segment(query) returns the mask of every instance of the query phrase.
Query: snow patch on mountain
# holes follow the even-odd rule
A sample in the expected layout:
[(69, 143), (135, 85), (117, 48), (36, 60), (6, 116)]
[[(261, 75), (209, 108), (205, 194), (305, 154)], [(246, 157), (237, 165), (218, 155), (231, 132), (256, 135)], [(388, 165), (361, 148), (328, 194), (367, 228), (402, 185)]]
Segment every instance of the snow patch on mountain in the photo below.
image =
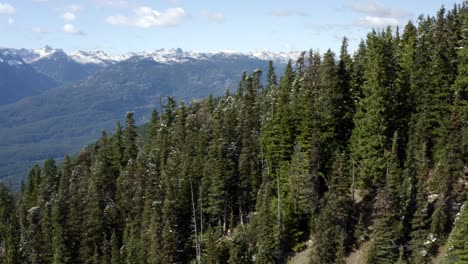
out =
[(139, 59), (151, 59), (159, 63), (171, 64), (176, 63), (185, 63), (196, 60), (205, 60), (212, 59), (215, 55), (215, 58), (224, 58), (244, 56), (267, 61), (271, 60), (276, 63), (287, 63), (289, 60), (296, 61), (302, 52), (297, 51), (281, 52), (274, 52), (266, 50), (256, 50), (248, 52), (239, 52), (231, 50), (225, 50), (209, 52), (189, 51), (185, 51), (179, 48), (175, 49), (158, 49), (153, 51), (133, 52), (129, 52), (121, 54), (111, 55), (103, 51), (83, 51), (79, 50), (70, 53), (66, 53), (62, 50), (46, 46), (42, 48), (33, 50), (23, 49), (0, 49), (4, 53), (13, 54), (20, 57), (27, 63), (32, 63), (44, 59), (54, 59), (66, 57), (80, 64), (92, 64), (104, 67), (132, 58)]
[(298, 59), (302, 52), (300, 51), (278, 52), (273, 52), (266, 50), (253, 50), (255, 51), (248, 52), (247, 55), (251, 57), (263, 60), (271, 60), (274, 62), (286, 63), (290, 60), (295, 61)]
[(15, 53), (15, 51), (11, 49), (1, 49), (0, 52), (0, 61), (1, 63), (5, 63), (11, 66), (20, 67), (24, 65), (25, 63), (23, 59)]
[(103, 51), (74, 51), (76, 52), (69, 53), (69, 55), (72, 59), (81, 64), (97, 64), (101, 66), (107, 66), (114, 63), (125, 60), (129, 58), (134, 55), (129, 54), (117, 55), (115, 56), (109, 55)]
[(7, 63), (11, 66), (15, 66), (22, 65), (23, 63), (22, 61), (18, 60), (8, 60)]
[(182, 63), (194, 60), (200, 60), (209, 59), (216, 55), (229, 57), (230, 56), (245, 56), (262, 60), (271, 60), (277, 63), (286, 63), (290, 60), (295, 61), (300, 56), (301, 52), (296, 51), (288, 52), (272, 52), (267, 50), (246, 52), (245, 53), (228, 50), (225, 50), (213, 52), (184, 51), (179, 48), (177, 49), (161, 49), (151, 52), (133, 53), (125, 57), (129, 58), (132, 55), (137, 56), (141, 56), (145, 58), (151, 58), (155, 61), (161, 63)]
[(38, 56), (33, 61), (38, 60), (44, 57), (49, 56), (54, 53), (60, 50), (56, 49), (55, 49), (47, 45), (45, 47), (38, 49), (34, 50), (34, 53)]

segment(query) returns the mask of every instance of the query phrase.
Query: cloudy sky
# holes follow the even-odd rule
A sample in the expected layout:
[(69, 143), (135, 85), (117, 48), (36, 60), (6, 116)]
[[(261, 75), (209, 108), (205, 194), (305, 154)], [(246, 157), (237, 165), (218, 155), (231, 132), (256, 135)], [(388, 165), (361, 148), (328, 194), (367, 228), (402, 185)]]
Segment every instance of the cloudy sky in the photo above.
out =
[(0, 47), (38, 48), (47, 44), (67, 51), (82, 50), (103, 50), (110, 53), (117, 53), (179, 47), (185, 50), (204, 51), (234, 50), (239, 51), (261, 50), (265, 49), (279, 51), (318, 49), (323, 52), (328, 48), (338, 51), (342, 37), (346, 35), (350, 40), (350, 47), (352, 51), (372, 27), (380, 28), (387, 26), (403, 25), (409, 20), (415, 21), (419, 14), (435, 14), (442, 5), (450, 8), (461, 0), (324, 0), (230, 0), (226, 1), (218, 0), (0, 0)]

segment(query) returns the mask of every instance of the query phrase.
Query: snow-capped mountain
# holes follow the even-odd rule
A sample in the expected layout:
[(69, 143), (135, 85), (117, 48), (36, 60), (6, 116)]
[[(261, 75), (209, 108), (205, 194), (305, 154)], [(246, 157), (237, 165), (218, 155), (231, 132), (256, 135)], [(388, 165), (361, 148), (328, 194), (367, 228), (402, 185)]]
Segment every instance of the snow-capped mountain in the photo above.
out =
[(40, 49), (42, 50), (37, 50), (35, 54), (39, 54), (39, 56), (30, 63), (37, 71), (46, 75), (53, 79), (62, 83), (66, 83), (73, 82), (85, 79), (97, 71), (92, 67), (88, 67), (85, 65), (78, 63), (66, 54), (63, 50), (59, 49), (55, 50), (49, 49)]
[(286, 63), (290, 60), (295, 61), (298, 59), (302, 52), (300, 51), (277, 52), (273, 52), (266, 50), (257, 50), (246, 53), (248, 56), (259, 59), (268, 61), (271, 60), (274, 62), (279, 63)]
[(36, 61), (52, 55), (55, 53), (59, 52), (64, 53), (61, 49), (55, 49), (49, 46), (46, 46), (40, 49), (37, 49), (33, 51), (34, 57), (30, 62)]
[(4, 63), (7, 64), (11, 66), (21, 66), (26, 64), (26, 62), (20, 57), (22, 56), (17, 55), (15, 51), (11, 49), (4, 49), (0, 50), (0, 63)]
[(58, 84), (53, 80), (38, 72), (29, 64), (24, 61), (14, 50), (8, 49), (0, 49), (0, 105), (11, 103), (28, 96), (35, 95), (54, 87)]
[[(180, 49), (161, 49), (148, 52), (131, 52), (119, 55), (110, 54), (100, 51), (93, 52), (81, 51), (69, 53), (48, 46), (37, 50), (15, 49), (0, 49), (1, 60), (0, 67), (0, 120), (5, 127), (16, 127), (10, 130), (6, 141), (28, 146), (28, 153), (20, 162), (30, 162), (27, 158), (33, 155), (39, 160), (48, 158), (49, 152), (40, 151), (45, 144), (62, 149), (64, 145), (69, 148), (66, 152), (71, 152), (89, 142), (103, 129), (111, 130), (116, 120), (130, 110), (139, 114), (135, 117), (145, 120), (149, 117), (159, 98), (173, 96), (179, 101), (189, 101), (211, 95), (217, 96), (225, 93), (227, 89), (235, 91), (243, 71), (252, 72), (258, 68), (266, 72), (269, 59), (274, 60), (276, 70), (279, 76), (284, 70), (286, 60), (294, 59), (295, 53), (285, 54), (263, 51), (247, 52), (243, 53), (228, 51), (205, 52), (187, 51)], [(11, 148), (6, 156), (15, 156), (17, 148)], [(38, 142), (31, 143), (29, 135), (37, 135)], [(11, 159), (4, 158), (1, 167), (11, 163)], [(0, 171), (0, 178), (8, 176)], [(37, 129), (37, 124), (48, 129)], [(18, 69), (25, 67), (24, 72)], [(64, 153), (56, 153), (57, 157)]]
[(30, 63), (43, 58), (49, 56), (54, 53), (60, 51), (64, 52), (63, 51), (59, 49), (55, 49), (49, 46), (45, 46), (45, 47), (38, 49), (33, 50), (31, 49), (7, 49), (9, 50), (22, 58), (25, 62)]
[[(267, 61), (271, 60), (276, 63), (280, 63), (284, 64), (291, 60), (295, 61), (299, 57), (301, 52), (296, 51), (284, 52), (273, 52), (266, 50), (256, 50), (248, 52), (224, 51), (205, 52), (193, 51), (185, 51), (179, 48), (174, 49), (158, 49), (153, 51), (133, 52), (129, 52), (122, 54), (110, 55), (103, 51), (84, 51), (80, 50), (69, 53), (66, 53), (68, 57), (77, 63), (94, 67), (91, 72), (95, 72), (96, 70), (134, 57), (145, 58), (150, 58), (159, 63), (182, 63), (195, 60), (205, 60), (213, 58), (225, 58), (243, 56)], [(22, 58), (26, 63), (33, 63), (41, 60), (53, 58), (53, 55), (57, 53), (65, 54), (65, 51), (47, 46), (46, 46), (42, 48), (33, 50), (21, 49), (3, 49), (14, 53)]]
[(103, 51), (74, 51), (76, 52), (69, 53), (70, 58), (71, 58), (78, 63), (83, 64), (95, 64), (100, 65), (104, 67), (129, 58), (133, 56), (132, 54), (128, 54), (118, 55), (115, 56), (109, 55)]
[(216, 57), (223, 57), (227, 58), (231, 57), (242, 56), (268, 61), (271, 60), (276, 63), (280, 63), (284, 64), (291, 60), (295, 61), (300, 56), (301, 52), (294, 51), (290, 52), (273, 52), (265, 50), (261, 51), (242, 52), (228, 51), (203, 52), (191, 51), (184, 51), (179, 48), (175, 49), (159, 49), (152, 52), (130, 53), (126, 54), (125, 59), (135, 56), (141, 56), (147, 58), (151, 58), (155, 61), (161, 63), (181, 63), (194, 60), (204, 60)]

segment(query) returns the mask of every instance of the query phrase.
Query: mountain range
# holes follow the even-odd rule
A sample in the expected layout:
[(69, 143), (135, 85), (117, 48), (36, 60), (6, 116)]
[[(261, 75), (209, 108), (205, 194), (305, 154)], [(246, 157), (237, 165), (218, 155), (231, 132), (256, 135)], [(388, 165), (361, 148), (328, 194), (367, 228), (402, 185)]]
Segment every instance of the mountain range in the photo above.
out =
[(60, 83), (47, 76), (36, 71), (33, 66), (27, 63), (19, 56), (14, 52), (5, 49), (0, 51), (0, 105), (12, 103), (24, 97), (39, 94), (51, 88), (58, 86)]
[(49, 158), (62, 158), (65, 154), (75, 152), (98, 137), (103, 129), (112, 130), (118, 120), (124, 116), (127, 111), (134, 111), (139, 124), (148, 121), (152, 109), (159, 107), (160, 100), (172, 95), (179, 101), (189, 102), (193, 99), (222, 94), (228, 89), (235, 90), (243, 71), (266, 70), (269, 60), (273, 60), (279, 74), (289, 59), (297, 59), (299, 52), (283, 52), (277, 53), (265, 51), (242, 53), (226, 51), (209, 53), (185, 51), (180, 49), (158, 50), (151, 52), (136, 52), (110, 56), (101, 51), (90, 52), (80, 51), (69, 53), (47, 46), (37, 50), (15, 49), (0, 49), (1, 60), (0, 76), (16, 79), (0, 87), (0, 98), (9, 98), (0, 102), (0, 179), (10, 177), (17, 183), (26, 173), (25, 169), (33, 163)]

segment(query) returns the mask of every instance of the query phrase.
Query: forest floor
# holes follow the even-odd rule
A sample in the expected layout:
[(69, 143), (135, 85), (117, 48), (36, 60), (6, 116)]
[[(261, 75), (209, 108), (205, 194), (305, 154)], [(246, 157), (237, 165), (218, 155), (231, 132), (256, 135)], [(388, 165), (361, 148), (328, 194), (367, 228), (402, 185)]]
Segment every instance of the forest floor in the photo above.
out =
[(445, 246), (440, 247), (438, 251), (438, 253), (431, 262), (431, 263), (436, 264), (440, 264), (444, 260), (445, 254), (447, 250), (447, 245), (443, 245)]
[(302, 251), (297, 253), (289, 259), (287, 263), (290, 264), (306, 264), (310, 263), (310, 255), (312, 250), (312, 246), (313, 242), (312, 239), (310, 239), (306, 242), (307, 248)]
[[(307, 241), (307, 247), (306, 249), (302, 251), (297, 253), (289, 259), (287, 263), (290, 264), (309, 264), (310, 262), (310, 253), (311, 255), (313, 241), (311, 239)], [(364, 242), (360, 248), (352, 252), (351, 253), (346, 259), (346, 263), (349, 264), (360, 264), (365, 263), (365, 250), (366, 252), (368, 246), (368, 242)]]
[(365, 253), (367, 250), (369, 243), (370, 242), (363, 242), (360, 248), (353, 251), (352, 251), (346, 259), (346, 263), (349, 264), (358, 264), (365, 263)]

